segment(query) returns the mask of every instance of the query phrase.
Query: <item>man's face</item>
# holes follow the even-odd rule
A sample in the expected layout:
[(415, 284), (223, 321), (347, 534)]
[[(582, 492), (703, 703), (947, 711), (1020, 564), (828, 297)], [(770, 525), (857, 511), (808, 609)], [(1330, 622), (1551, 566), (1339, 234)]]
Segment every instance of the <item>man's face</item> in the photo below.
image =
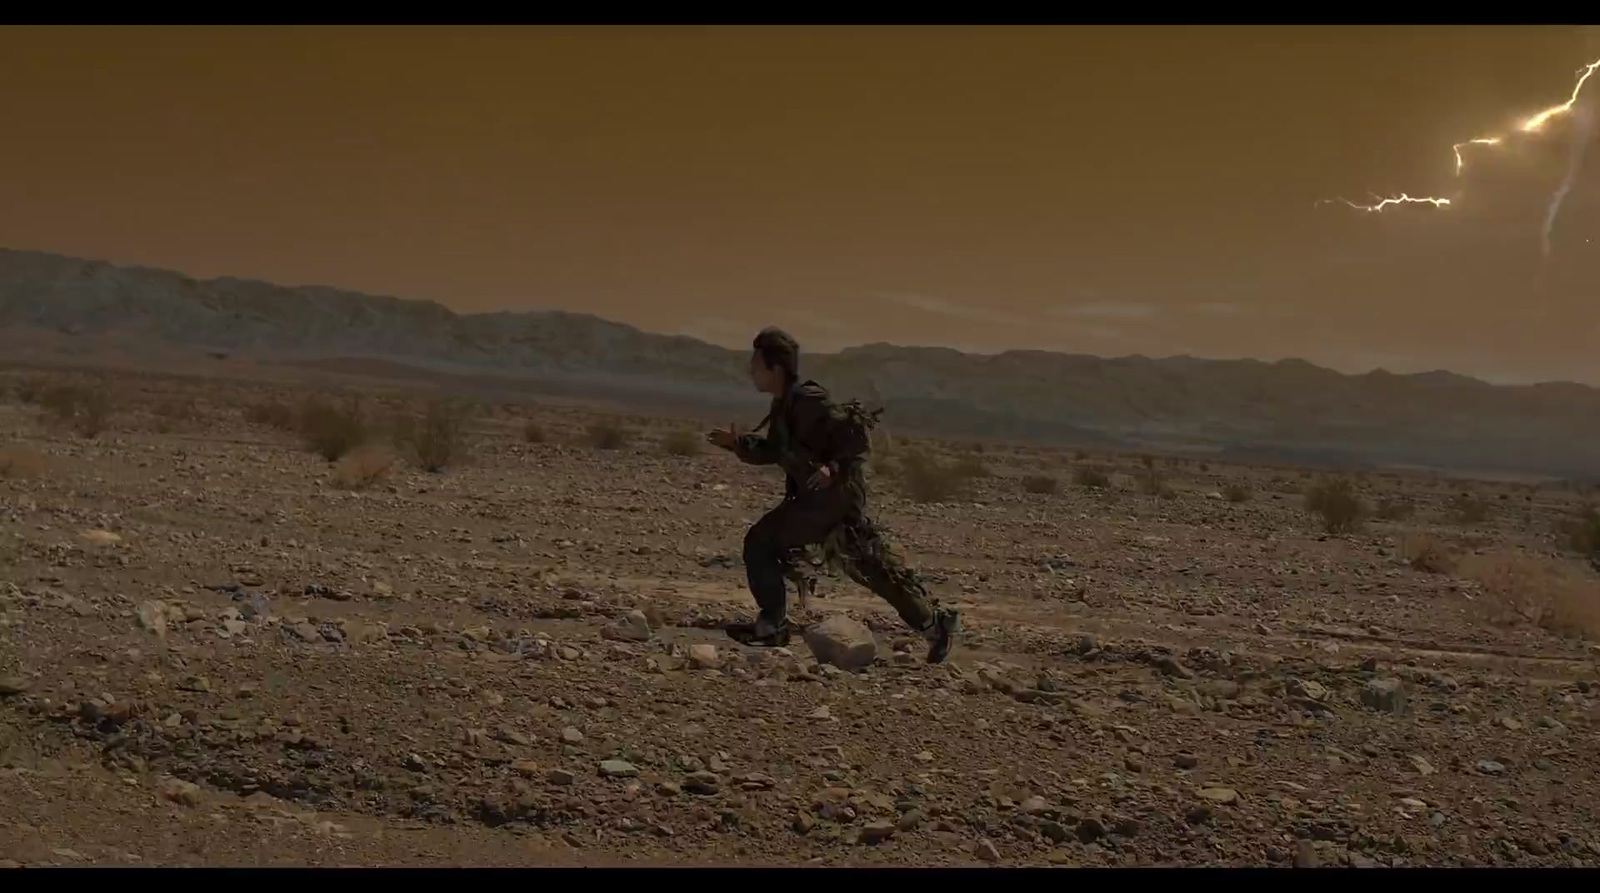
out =
[(768, 367), (759, 351), (752, 351), (749, 363), (750, 374), (753, 383), (758, 391), (769, 393), (774, 393), (773, 381), (781, 374), (780, 370)]

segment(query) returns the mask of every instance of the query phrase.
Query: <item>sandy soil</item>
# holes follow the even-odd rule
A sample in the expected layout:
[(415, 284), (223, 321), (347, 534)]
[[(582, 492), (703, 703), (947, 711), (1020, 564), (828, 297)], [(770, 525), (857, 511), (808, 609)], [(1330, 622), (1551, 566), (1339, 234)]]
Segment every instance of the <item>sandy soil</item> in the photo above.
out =
[[(745, 467), (723, 453), (669, 456), (657, 441), (680, 424), (627, 420), (639, 435), (620, 451), (584, 444), (585, 411), (572, 407), (493, 407), (474, 423), (470, 458), (433, 475), (402, 466), (357, 492), (289, 434), (245, 422), (241, 409), (274, 397), (264, 384), (119, 376), (112, 427), (92, 440), (50, 423), (12, 393), (21, 373), (1, 380), (0, 545), (0, 865), (761, 864), (1018, 865), (1599, 865), (1596, 652), (1574, 626), (1507, 611), (1472, 568), (1512, 553), (1567, 569), (1566, 599), (1593, 597), (1598, 577), (1561, 554), (1553, 528), (1580, 503), (1570, 490), (1393, 476), (1363, 478), (1369, 499), (1407, 497), (1417, 514), (1328, 536), (1303, 507), (1304, 472), (1155, 462), (1171, 498), (1142, 494), (1139, 459), (988, 447), (980, 459), (990, 472), (946, 504), (913, 503), (888, 476), (875, 480), (875, 509), (942, 598), (961, 607), (967, 632), (949, 664), (930, 668), (888, 608), (842, 580), (826, 579), (802, 620), (845, 613), (878, 631), (879, 661), (858, 673), (818, 665), (802, 641), (781, 652), (737, 647), (717, 627), (750, 614), (738, 549), (745, 527), (782, 493), (776, 471)], [(1109, 493), (1073, 486), (1072, 468), (1087, 461), (1116, 469)], [(1407, 560), (1425, 534), (1452, 559), (1444, 572), (1421, 571)], [(1484, 520), (1463, 523), (1447, 501), (1466, 488), (1488, 503)], [(1028, 493), (1020, 478), (1057, 475), (1059, 493)], [(526, 419), (537, 418), (549, 442), (524, 443)], [(715, 660), (690, 660), (694, 644), (714, 646)], [(1223, 498), (1229, 484), (1249, 486), (1248, 501)]]

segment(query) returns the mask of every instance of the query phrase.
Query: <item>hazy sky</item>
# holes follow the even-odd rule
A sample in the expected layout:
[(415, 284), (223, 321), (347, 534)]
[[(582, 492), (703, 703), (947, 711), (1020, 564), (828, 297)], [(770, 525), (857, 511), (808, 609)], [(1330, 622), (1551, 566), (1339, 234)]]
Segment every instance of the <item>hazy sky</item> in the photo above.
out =
[[(1546, 260), (1538, 237), (1549, 198), (1568, 166), (1574, 118), (1554, 121), (1543, 135), (1468, 154), (1464, 176), (1453, 177), (1452, 142), (1510, 129), (1518, 119), (1569, 98), (1578, 68), (1600, 57), (1600, 40), (1578, 29), (1519, 27), (989, 28), (437, 28), (0, 28), (0, 244), (181, 270), (435, 299), (457, 310), (566, 308), (742, 347), (759, 325), (777, 321), (814, 349), (877, 341), (990, 351), (1026, 347), (1110, 355), (1298, 356), (1346, 370), (1450, 368), (1499, 380), (1570, 378), (1600, 382), (1600, 150), (1565, 204)], [(1315, 200), (1375, 192), (1452, 197), (1449, 209), (1411, 206), (1370, 215)], [(1583, 96), (1600, 100), (1600, 75)]]

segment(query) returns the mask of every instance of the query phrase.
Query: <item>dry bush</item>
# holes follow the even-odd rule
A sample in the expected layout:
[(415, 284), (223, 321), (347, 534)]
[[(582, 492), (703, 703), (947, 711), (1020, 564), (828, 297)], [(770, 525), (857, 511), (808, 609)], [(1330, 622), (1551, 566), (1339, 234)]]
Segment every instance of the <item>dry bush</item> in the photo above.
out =
[(0, 479), (16, 479), (39, 476), (46, 470), (47, 464), (45, 457), (37, 452), (20, 447), (0, 447)]
[(49, 388), (49, 379), (40, 375), (28, 375), (19, 380), (15, 386), (15, 392), (20, 402), (26, 405), (39, 405), (42, 398)]
[(1424, 534), (1408, 537), (1402, 544), (1402, 555), (1407, 563), (1414, 569), (1428, 573), (1444, 574), (1453, 571), (1455, 562), (1445, 545), (1435, 537)]
[(1473, 495), (1465, 493), (1461, 493), (1451, 498), (1446, 507), (1450, 519), (1456, 523), (1469, 525), (1482, 523), (1488, 519), (1490, 512), (1490, 506), (1487, 501)]
[(299, 419), (294, 409), (282, 403), (270, 402), (247, 407), (244, 411), (244, 418), (248, 423), (262, 425), (284, 431), (297, 431), (299, 426)]
[(1080, 466), (1075, 469), (1073, 477), (1074, 484), (1082, 488), (1103, 490), (1109, 488), (1111, 484), (1110, 478), (1105, 471), (1093, 466)]
[(37, 402), (59, 422), (68, 425), (85, 438), (94, 438), (104, 431), (108, 425), (112, 409), (111, 391), (109, 381), (102, 381), (95, 385), (81, 384), (66, 384), (47, 387), (38, 395)]
[(978, 454), (966, 453), (956, 458), (951, 467), (951, 472), (963, 478), (972, 479), (986, 478), (993, 476)]
[(1415, 504), (1404, 498), (1386, 498), (1380, 499), (1374, 514), (1376, 518), (1386, 521), (1403, 521), (1413, 516), (1415, 512)]
[(529, 443), (544, 443), (547, 439), (547, 435), (545, 430), (538, 421), (530, 419), (525, 422), (522, 432), (524, 442)]
[(600, 420), (590, 424), (586, 430), (587, 439), (591, 446), (604, 450), (614, 450), (621, 449), (626, 446), (631, 438), (629, 431), (617, 422), (608, 420)]
[(1579, 510), (1573, 517), (1561, 523), (1558, 527), (1558, 531), (1564, 538), (1568, 548), (1591, 559), (1600, 558), (1600, 512), (1594, 505), (1588, 505)]
[(1145, 473), (1139, 476), (1139, 491), (1145, 495), (1158, 497), (1164, 499), (1175, 499), (1177, 495), (1176, 491), (1168, 485), (1162, 475), (1155, 471), (1152, 464), (1147, 466)]
[(393, 435), (394, 445), (424, 472), (437, 473), (462, 456), (465, 447), (465, 426), (471, 411), (463, 404), (448, 400), (435, 400), (430, 402), (420, 418), (405, 414), (395, 416)]
[(965, 473), (959, 461), (947, 465), (919, 451), (911, 450), (900, 457), (898, 464), (899, 475), (902, 488), (908, 498), (920, 503), (949, 502), (964, 492), (972, 476)]
[(1477, 603), (1480, 618), (1495, 625), (1515, 626), (1532, 625), (1557, 635), (1592, 639), (1600, 636), (1600, 581), (1563, 561), (1519, 555), (1499, 555), (1473, 561), (1465, 570), (1481, 586), (1481, 596)]
[(1354, 484), (1347, 478), (1337, 477), (1319, 481), (1308, 488), (1305, 495), (1305, 509), (1321, 518), (1324, 529), (1331, 534), (1348, 533), (1358, 529), (1367, 512), (1365, 505), (1356, 491)]
[(1249, 501), (1253, 495), (1251, 489), (1247, 486), (1241, 483), (1231, 483), (1223, 488), (1223, 495), (1226, 500), (1231, 503), (1243, 503)]
[(342, 457), (335, 466), (329, 480), (336, 486), (348, 490), (362, 490), (382, 481), (391, 471), (396, 460), (394, 454), (383, 448), (369, 445), (358, 447)]
[(702, 437), (695, 431), (683, 429), (674, 431), (665, 436), (662, 441), (662, 447), (669, 455), (681, 457), (691, 457), (697, 455), (701, 452)]
[(362, 414), (358, 398), (353, 398), (342, 407), (330, 404), (313, 395), (304, 401), (298, 414), (298, 428), (307, 448), (330, 462), (336, 461), (350, 451), (366, 443), (371, 433)]
[(160, 433), (169, 433), (181, 427), (197, 423), (201, 418), (201, 413), (195, 400), (191, 398), (174, 398), (160, 402), (153, 411), (156, 421), (156, 430)]
[(1030, 475), (1022, 478), (1021, 485), (1025, 492), (1044, 495), (1059, 493), (1059, 482), (1056, 477), (1045, 475)]

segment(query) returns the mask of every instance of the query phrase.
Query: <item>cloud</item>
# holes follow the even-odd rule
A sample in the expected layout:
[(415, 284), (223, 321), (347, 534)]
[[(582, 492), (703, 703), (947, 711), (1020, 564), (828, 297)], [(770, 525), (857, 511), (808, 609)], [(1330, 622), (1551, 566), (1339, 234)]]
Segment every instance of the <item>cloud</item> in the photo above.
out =
[(1133, 322), (1151, 320), (1161, 315), (1162, 309), (1152, 304), (1137, 302), (1109, 301), (1096, 301), (1060, 308), (1052, 312), (1057, 315), (1081, 319)]
[(955, 302), (941, 297), (897, 292), (881, 292), (876, 295), (879, 299), (927, 313), (960, 319), (1004, 325), (1025, 326), (1038, 326), (1038, 320), (1000, 310)]

